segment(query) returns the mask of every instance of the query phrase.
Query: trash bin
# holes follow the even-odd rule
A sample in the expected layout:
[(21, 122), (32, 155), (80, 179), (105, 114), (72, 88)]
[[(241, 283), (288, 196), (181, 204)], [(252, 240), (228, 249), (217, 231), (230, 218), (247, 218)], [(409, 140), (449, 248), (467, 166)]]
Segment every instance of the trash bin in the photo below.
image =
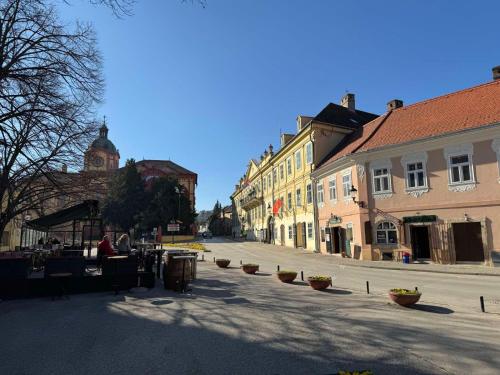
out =
[(410, 254), (408, 252), (404, 252), (406, 253), (403, 253), (403, 263), (405, 264), (409, 264), (410, 262)]

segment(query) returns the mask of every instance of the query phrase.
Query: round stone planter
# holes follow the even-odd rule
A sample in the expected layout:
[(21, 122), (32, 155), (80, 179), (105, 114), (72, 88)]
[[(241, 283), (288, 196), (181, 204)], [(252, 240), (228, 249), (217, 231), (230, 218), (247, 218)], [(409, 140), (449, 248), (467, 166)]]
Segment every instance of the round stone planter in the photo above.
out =
[(329, 287), (331, 284), (332, 282), (330, 277), (330, 279), (322, 280), (317, 280), (313, 278), (309, 277), (308, 276), (307, 280), (310, 286), (315, 290), (323, 290)]
[(406, 307), (413, 305), (418, 302), (421, 296), (421, 293), (409, 294), (402, 294), (389, 291), (389, 296), (393, 302)]
[(248, 274), (255, 274), (259, 269), (259, 265), (253, 264), (243, 264), (241, 267), (244, 272)]
[(288, 272), (278, 271), (277, 274), (278, 279), (283, 282), (286, 283), (292, 283), (295, 279), (297, 276), (297, 272)]
[(228, 267), (230, 263), (230, 259), (216, 259), (216, 263), (218, 267), (222, 268), (226, 268)]

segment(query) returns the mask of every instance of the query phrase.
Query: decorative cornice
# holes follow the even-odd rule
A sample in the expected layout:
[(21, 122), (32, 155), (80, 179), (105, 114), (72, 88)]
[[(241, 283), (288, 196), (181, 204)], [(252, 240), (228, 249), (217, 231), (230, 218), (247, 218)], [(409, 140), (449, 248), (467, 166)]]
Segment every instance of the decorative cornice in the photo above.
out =
[(416, 198), (418, 198), (429, 191), (430, 190), (426, 187), (427, 188), (413, 189), (407, 189), (405, 190), (406, 194), (410, 195)]
[(387, 158), (388, 159), (381, 159), (370, 162), (370, 169), (376, 169), (383, 168), (392, 169), (392, 163), (391, 159)]
[(406, 164), (414, 162), (422, 162), (426, 163), (428, 159), (428, 156), (426, 151), (421, 151), (423, 152), (417, 152), (413, 153), (405, 154), (401, 157), (401, 165), (405, 168), (406, 168)]
[(387, 193), (383, 193), (373, 194), (373, 198), (377, 200), (387, 199), (392, 197), (393, 195), (393, 193), (391, 192)]
[(471, 143), (466, 143), (462, 144), (445, 147), (443, 151), (446, 159), (451, 155), (462, 154), (467, 154), (472, 155), (473, 153), (473, 144)]
[(456, 192), (463, 192), (470, 191), (476, 188), (476, 183), (467, 183), (465, 184), (458, 184), (448, 185), (449, 191)]

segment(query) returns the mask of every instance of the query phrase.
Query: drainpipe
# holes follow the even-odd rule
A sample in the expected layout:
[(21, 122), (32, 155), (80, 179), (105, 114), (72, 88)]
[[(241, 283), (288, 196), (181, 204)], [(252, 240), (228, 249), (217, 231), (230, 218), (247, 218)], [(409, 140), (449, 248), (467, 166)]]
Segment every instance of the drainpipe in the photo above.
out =
[[(312, 163), (310, 167), (311, 169), (310, 175), (312, 192), (313, 217), (313, 221), (315, 236), (315, 247), (314, 252), (320, 252), (320, 237), (318, 213), (317, 200), (316, 198), (317, 194), (316, 190), (317, 186), (316, 178), (312, 176), (313, 171), (313, 167), (312, 167), (314, 163)], [(312, 130), (309, 136), (312, 146), (313, 162), (315, 161), (314, 155), (315, 151), (315, 147), (312, 136)], [(307, 186), (306, 188), (306, 201), (307, 199)]]

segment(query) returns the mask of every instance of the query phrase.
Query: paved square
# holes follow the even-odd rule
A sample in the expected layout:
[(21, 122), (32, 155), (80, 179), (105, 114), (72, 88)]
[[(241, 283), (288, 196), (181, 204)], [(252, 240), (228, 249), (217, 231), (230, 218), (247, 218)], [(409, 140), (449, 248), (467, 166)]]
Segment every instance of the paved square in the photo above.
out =
[[(214, 251), (206, 255), (206, 262), (199, 262), (199, 278), (194, 285), (192, 294), (182, 295), (161, 289), (159, 285), (154, 290), (114, 295), (110, 293), (73, 295), (70, 300), (52, 301), (45, 299), (0, 302), (0, 330), (2, 334), (0, 374), (311, 374), (332, 374), (341, 369), (371, 369), (376, 374), (497, 374), (500, 367), (500, 341), (499, 316), (432, 304), (423, 300), (420, 309), (409, 310), (389, 303), (387, 297), (336, 286), (325, 292), (314, 291), (300, 281), (290, 285), (279, 282), (270, 268), (265, 266), (260, 274), (255, 276), (246, 275), (238, 267), (243, 250), (226, 249), (210, 244)], [(227, 251), (231, 251), (233, 261), (229, 269), (220, 269), (208, 258), (216, 254), (227, 255)]]

